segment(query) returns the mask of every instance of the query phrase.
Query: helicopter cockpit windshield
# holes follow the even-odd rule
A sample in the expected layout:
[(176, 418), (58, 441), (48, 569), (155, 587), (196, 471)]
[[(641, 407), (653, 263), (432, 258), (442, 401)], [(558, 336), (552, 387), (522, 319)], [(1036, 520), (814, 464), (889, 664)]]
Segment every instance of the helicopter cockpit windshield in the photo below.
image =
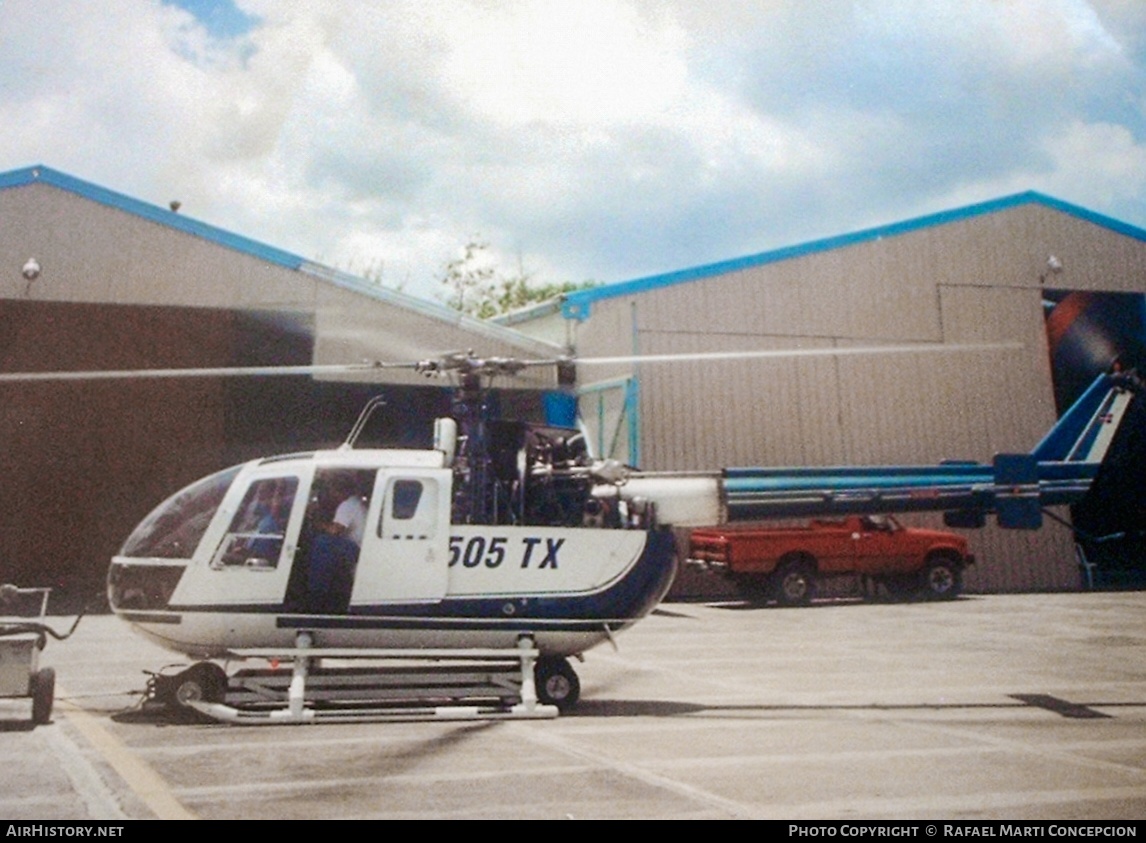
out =
[(216, 473), (181, 490), (154, 509), (129, 536), (120, 552), (123, 557), (142, 558), (190, 559), (207, 529), (215, 513), (242, 466), (235, 466)]
[(242, 466), (236, 466), (216, 473), (181, 490), (154, 509), (130, 535), (109, 570), (108, 583), (109, 603), (114, 610), (148, 610), (165, 608), (188, 562), (192, 558)]

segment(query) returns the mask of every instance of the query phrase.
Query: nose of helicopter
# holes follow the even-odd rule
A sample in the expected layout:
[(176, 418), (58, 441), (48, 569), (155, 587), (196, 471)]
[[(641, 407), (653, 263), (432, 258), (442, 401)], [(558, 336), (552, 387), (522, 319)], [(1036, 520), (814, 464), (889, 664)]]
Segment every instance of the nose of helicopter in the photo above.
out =
[(127, 559), (117, 556), (113, 561), (108, 573), (108, 599), (110, 607), (115, 613), (122, 615), (134, 613), (162, 611), (168, 609), (171, 596), (186, 567), (186, 563)]

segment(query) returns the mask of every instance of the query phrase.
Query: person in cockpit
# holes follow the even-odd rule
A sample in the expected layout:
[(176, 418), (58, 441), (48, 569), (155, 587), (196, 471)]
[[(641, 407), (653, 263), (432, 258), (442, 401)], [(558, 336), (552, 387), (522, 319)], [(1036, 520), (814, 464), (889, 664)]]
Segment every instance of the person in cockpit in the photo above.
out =
[(346, 477), (340, 477), (336, 482), (335, 489), (343, 499), (337, 508), (331, 522), (331, 532), (350, 540), (360, 549), (366, 528), (367, 509), (362, 497), (358, 494), (352, 481)]

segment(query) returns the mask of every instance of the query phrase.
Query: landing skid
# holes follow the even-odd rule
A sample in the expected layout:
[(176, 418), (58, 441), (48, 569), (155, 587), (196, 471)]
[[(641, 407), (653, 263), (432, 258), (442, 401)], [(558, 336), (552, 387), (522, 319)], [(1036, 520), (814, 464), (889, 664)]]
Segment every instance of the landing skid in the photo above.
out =
[[(155, 677), (150, 697), (219, 722), (249, 725), (306, 724), (325, 722), (525, 719), (550, 719), (572, 706), (580, 692), (576, 677), (565, 659), (542, 659), (532, 640), (524, 637), (513, 649), (419, 650), (315, 648), (309, 633), (302, 632), (295, 648), (245, 649), (230, 651), (231, 658), (268, 660), (275, 667), (241, 670), (229, 677), (213, 663), (200, 663), (173, 676)], [(542, 699), (538, 694), (538, 682), (542, 685)]]

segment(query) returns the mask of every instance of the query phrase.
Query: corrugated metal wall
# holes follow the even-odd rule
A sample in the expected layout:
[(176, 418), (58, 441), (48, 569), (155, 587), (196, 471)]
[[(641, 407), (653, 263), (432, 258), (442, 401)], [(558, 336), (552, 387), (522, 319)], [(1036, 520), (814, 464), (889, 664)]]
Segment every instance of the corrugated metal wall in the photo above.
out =
[[(577, 350), (584, 355), (638, 351), (644, 354), (777, 348), (839, 347), (920, 342), (1021, 344), (1021, 348), (964, 353), (643, 365), (638, 368), (642, 467), (649, 469), (709, 469), (735, 465), (933, 463), (946, 457), (990, 461), (996, 452), (1029, 450), (1054, 422), (1055, 414), (1040, 287), (1146, 291), (1146, 243), (1040, 204), (1032, 204), (711, 277), (593, 302), (591, 316), (577, 327)], [(968, 589), (986, 591), (1075, 588), (1079, 584), (1070, 533), (1052, 524), (1033, 534), (993, 528), (968, 533), (981, 563), (967, 578)], [(910, 520), (938, 526), (940, 516), (921, 516)], [(1063, 268), (1048, 279), (1051, 254)]]
[[(0, 263), (18, 270), (29, 257), (36, 257), (44, 267), (40, 278), (34, 283), (29, 295), (38, 300), (224, 307), (229, 308), (283, 306), (313, 309), (315, 289), (297, 273), (177, 230), (45, 184), (32, 184), (0, 191), (0, 218), (5, 223), (0, 243)], [(24, 298), (26, 284), (18, 271), (0, 273), (0, 298)]]
[[(385, 290), (362, 290), (365, 285), (346, 275), (304, 263), (295, 270), (47, 184), (36, 183), (0, 190), (0, 265), (11, 269), (0, 274), (0, 298), (52, 301), (271, 310), (310, 313), (315, 330), (315, 363), (343, 363), (375, 359), (405, 361), (470, 348), (485, 356), (556, 356), (561, 348), (499, 327), (468, 320), (441, 307)], [(526, 389), (556, 383), (554, 371), (538, 370), (515, 385)], [(389, 372), (378, 380), (424, 386), (425, 377), (413, 373)], [(29, 285), (18, 271), (31, 256), (42, 264), (41, 277)]]

